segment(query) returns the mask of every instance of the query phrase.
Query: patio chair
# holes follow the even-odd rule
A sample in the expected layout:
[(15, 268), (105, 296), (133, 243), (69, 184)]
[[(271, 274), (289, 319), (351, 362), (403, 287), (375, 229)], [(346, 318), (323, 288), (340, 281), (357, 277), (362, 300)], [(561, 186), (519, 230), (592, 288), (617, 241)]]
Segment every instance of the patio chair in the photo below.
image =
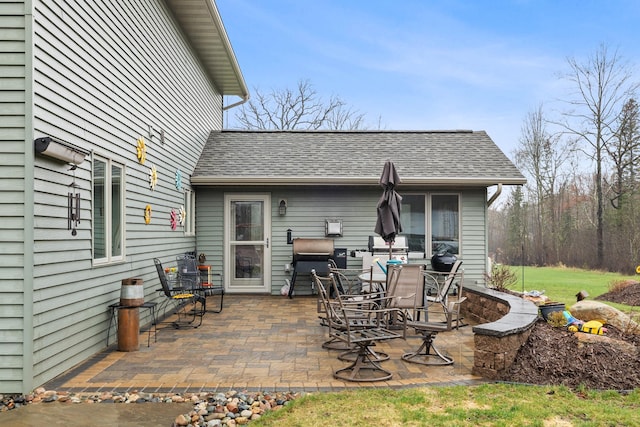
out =
[(200, 273), (197, 267), (196, 258), (186, 253), (185, 255), (177, 256), (176, 260), (180, 285), (184, 289), (192, 289), (199, 288), (201, 283)]
[[(393, 308), (381, 308), (371, 300), (351, 301), (353, 302), (344, 301), (340, 298), (335, 298), (335, 304), (331, 304), (327, 298), (326, 308), (328, 314), (329, 332), (330, 339), (341, 341), (349, 348), (355, 347), (355, 352), (350, 350), (341, 354), (342, 360), (347, 360), (351, 362), (348, 366), (334, 371), (333, 375), (336, 379), (361, 382), (383, 381), (392, 378), (392, 373), (381, 367), (380, 363), (388, 357), (383, 358), (381, 353), (373, 351), (373, 347), (379, 342), (399, 338), (405, 338), (405, 328), (400, 332), (387, 329), (388, 317), (400, 310)], [(322, 280), (315, 282), (328, 298), (328, 293)], [(332, 286), (336, 286), (331, 275), (330, 275)], [(348, 360), (347, 355), (354, 355)], [(404, 319), (407, 316), (398, 316)]]
[(422, 337), (421, 345), (417, 350), (403, 354), (400, 358), (407, 362), (425, 365), (449, 365), (454, 363), (453, 358), (440, 352), (434, 343), (436, 336), (439, 332), (443, 332), (452, 330), (451, 320), (449, 317), (446, 323), (438, 322), (430, 322), (426, 320), (414, 320), (425, 318), (427, 316), (421, 316), (417, 308), (413, 313), (414, 319), (407, 321), (406, 326), (415, 330), (416, 334)]
[[(392, 302), (398, 306), (409, 310), (409, 318), (406, 322), (406, 327), (415, 330), (416, 334), (422, 338), (421, 344), (417, 350), (405, 353), (401, 358), (407, 362), (425, 365), (449, 365), (454, 363), (453, 359), (439, 351), (434, 344), (437, 333), (452, 330), (452, 316), (445, 314), (445, 322), (429, 321), (429, 314), (430, 302), (425, 300), (428, 298), (425, 294), (426, 287), (422, 268), (414, 268), (413, 274), (408, 274), (403, 280), (399, 280), (399, 283), (406, 287), (405, 292), (413, 285), (413, 298), (400, 298)], [(416, 274), (420, 274), (420, 278), (416, 279)], [(437, 302), (435, 296), (431, 302)], [(404, 265), (405, 269), (410, 265)], [(410, 308), (406, 306), (414, 305)]]
[[(190, 251), (181, 256), (176, 257), (176, 261), (178, 266), (178, 276), (180, 280), (181, 287), (184, 289), (190, 289), (195, 293), (205, 296), (219, 295), (220, 299), (218, 309), (209, 311), (215, 313), (219, 313), (223, 310), (224, 286), (222, 282), (222, 276), (220, 276), (220, 284), (218, 285), (209, 282), (205, 277), (204, 281), (201, 275), (207, 271), (202, 271), (198, 268), (195, 256)], [(203, 282), (208, 282), (206, 287)]]
[[(402, 314), (407, 313), (411, 316), (410, 310), (423, 304), (423, 297), (422, 292), (424, 280), (424, 264), (405, 264), (396, 266), (390, 267), (388, 289), (386, 296), (388, 307), (400, 309)], [(397, 319), (392, 318), (390, 327), (396, 327)], [(420, 288), (420, 293), (417, 292)]]
[[(173, 303), (179, 320), (173, 322), (173, 326), (177, 328), (185, 326), (196, 328), (202, 324), (202, 319), (206, 310), (206, 298), (203, 296), (180, 287), (175, 288), (170, 285), (162, 265), (159, 259), (154, 258), (154, 262), (162, 288), (161, 290), (167, 299), (161, 305), (162, 313), (166, 312), (168, 303)], [(199, 324), (195, 324), (196, 317), (200, 318)], [(188, 312), (186, 307), (192, 305), (192, 309)], [(200, 308), (198, 310), (198, 304), (200, 304)]]
[(329, 261), (329, 273), (333, 274), (334, 286), (329, 288), (330, 299), (339, 296), (345, 301), (360, 301), (366, 298), (371, 298), (377, 296), (382, 296), (382, 291), (374, 292), (369, 291), (369, 285), (372, 281), (372, 268), (354, 269), (344, 269), (338, 268), (333, 260)]
[[(330, 301), (329, 290), (331, 290), (331, 277), (324, 277), (317, 275), (316, 270), (311, 270), (311, 278), (318, 292), (318, 311), (321, 321), (321, 325), (329, 327), (329, 329), (342, 327), (342, 319), (338, 319), (334, 304)], [(322, 347), (329, 350), (339, 350), (344, 351), (351, 350), (351, 348), (343, 344), (343, 342), (331, 337), (327, 341), (323, 342)]]
[[(345, 325), (345, 319), (341, 318), (340, 304), (347, 304), (356, 303), (359, 305), (366, 303), (363, 299), (356, 301), (345, 295), (338, 295), (333, 299), (330, 297), (331, 291), (336, 289), (337, 283), (332, 273), (327, 277), (319, 276), (315, 270), (311, 270), (311, 276), (312, 280), (318, 291), (319, 298), (319, 302), (322, 306), (322, 310), (318, 311), (321, 315), (321, 325), (329, 327), (329, 334), (330, 338), (322, 344), (322, 347), (329, 350), (339, 350), (344, 351), (337, 358), (350, 361), (354, 359), (347, 354), (353, 350), (353, 346), (345, 345), (343, 341), (337, 339), (331, 336), (331, 328), (343, 329)], [(362, 328), (371, 326), (368, 317), (350, 319), (354, 328)], [(379, 354), (380, 357), (388, 359), (388, 355), (384, 354)]]
[[(444, 316), (444, 323), (455, 321), (455, 326), (456, 330), (461, 324), (460, 311), (460, 306), (467, 298), (462, 296), (463, 288), (463, 271), (459, 269), (463, 261), (457, 260), (453, 265), (451, 271), (446, 274), (443, 281), (439, 280), (438, 276), (431, 272), (425, 272), (425, 302), (431, 309), (424, 312), (426, 316), (430, 313), (434, 313), (433, 306), (437, 307), (437, 311)], [(428, 295), (431, 290), (435, 290), (435, 295)]]
[[(365, 275), (371, 275), (373, 269), (369, 268), (356, 269), (342, 268), (338, 268), (334, 260), (330, 259), (329, 262), (329, 272), (333, 274), (337, 284), (338, 294), (341, 295), (360, 295), (362, 292), (362, 287), (363, 283), (360, 276)], [(330, 297), (334, 297), (334, 291), (332, 288)]]

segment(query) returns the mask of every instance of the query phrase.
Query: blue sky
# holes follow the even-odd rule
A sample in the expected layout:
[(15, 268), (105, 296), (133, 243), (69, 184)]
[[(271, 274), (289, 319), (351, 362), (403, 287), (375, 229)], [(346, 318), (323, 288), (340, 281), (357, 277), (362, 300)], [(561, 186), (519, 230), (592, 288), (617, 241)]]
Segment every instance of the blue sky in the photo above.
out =
[(263, 92), (296, 87), (299, 80), (309, 80), (325, 100), (336, 94), (353, 109), (364, 114), (372, 127), (377, 127), (378, 117), (384, 130), (470, 129), (486, 131), (508, 156), (517, 147), (524, 117), (542, 102), (549, 114), (562, 107), (558, 99), (566, 98), (568, 86), (559, 76), (568, 70), (566, 57), (574, 57), (583, 63), (603, 42), (634, 66), (640, 62), (640, 2), (635, 0), (555, 0), (541, 1), (403, 0), (395, 1), (369, 0), (217, 0), (217, 5), (249, 89)]

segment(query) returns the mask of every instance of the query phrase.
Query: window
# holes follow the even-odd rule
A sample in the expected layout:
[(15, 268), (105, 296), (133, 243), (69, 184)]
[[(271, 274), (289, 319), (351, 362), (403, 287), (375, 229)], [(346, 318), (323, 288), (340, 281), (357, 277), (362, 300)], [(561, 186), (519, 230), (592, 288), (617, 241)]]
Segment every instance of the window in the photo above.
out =
[(122, 261), (124, 256), (124, 166), (103, 158), (94, 156), (93, 167), (93, 253), (94, 263), (98, 264)]
[(184, 207), (186, 212), (186, 216), (184, 226), (184, 231), (185, 235), (195, 235), (195, 193), (190, 190), (186, 190), (184, 194)]
[(455, 254), (459, 254), (459, 198), (457, 194), (433, 194), (431, 197), (431, 237), (432, 253), (443, 250), (446, 250), (451, 253)]
[(425, 208), (425, 196), (422, 194), (418, 195), (403, 195), (401, 209), (401, 221), (403, 229), (402, 235), (406, 236), (409, 249), (412, 252), (425, 252), (425, 237), (426, 233)]
[(403, 229), (402, 234), (406, 236), (408, 241), (409, 251), (425, 253), (425, 256), (430, 256), (441, 248), (446, 248), (455, 255), (459, 253), (460, 240), (459, 233), (460, 228), (459, 221), (459, 194), (403, 194), (401, 218)]

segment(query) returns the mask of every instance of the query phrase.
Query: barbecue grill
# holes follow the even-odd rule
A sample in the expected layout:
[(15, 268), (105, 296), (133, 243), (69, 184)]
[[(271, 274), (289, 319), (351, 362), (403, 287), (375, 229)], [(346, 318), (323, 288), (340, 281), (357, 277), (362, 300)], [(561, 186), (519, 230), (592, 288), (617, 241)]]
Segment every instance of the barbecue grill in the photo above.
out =
[[(379, 236), (369, 236), (369, 251), (374, 255), (389, 255), (390, 249), (390, 245)], [(404, 260), (406, 261), (408, 253), (408, 245), (406, 236), (396, 236), (393, 244), (391, 247), (391, 252), (394, 257), (400, 257), (404, 256)]]
[(314, 238), (295, 238), (293, 241), (293, 272), (288, 295), (290, 299), (292, 296), (296, 280), (298, 274), (310, 274), (313, 269), (320, 274), (328, 274), (328, 268), (329, 260), (334, 256), (334, 243), (333, 239)]

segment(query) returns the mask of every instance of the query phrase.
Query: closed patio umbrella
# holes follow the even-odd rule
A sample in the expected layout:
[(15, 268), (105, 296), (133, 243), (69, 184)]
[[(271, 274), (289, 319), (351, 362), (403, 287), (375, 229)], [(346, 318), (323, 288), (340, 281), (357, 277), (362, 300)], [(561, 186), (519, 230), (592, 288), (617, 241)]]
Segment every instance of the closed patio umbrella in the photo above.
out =
[(385, 163), (382, 174), (379, 181), (384, 190), (382, 195), (377, 205), (377, 220), (375, 228), (375, 232), (381, 236), (385, 242), (389, 243), (389, 255), (391, 260), (392, 252), (392, 248), (396, 235), (402, 232), (402, 227), (400, 218), (402, 197), (395, 191), (395, 187), (401, 182), (400, 178), (392, 161), (388, 160)]

